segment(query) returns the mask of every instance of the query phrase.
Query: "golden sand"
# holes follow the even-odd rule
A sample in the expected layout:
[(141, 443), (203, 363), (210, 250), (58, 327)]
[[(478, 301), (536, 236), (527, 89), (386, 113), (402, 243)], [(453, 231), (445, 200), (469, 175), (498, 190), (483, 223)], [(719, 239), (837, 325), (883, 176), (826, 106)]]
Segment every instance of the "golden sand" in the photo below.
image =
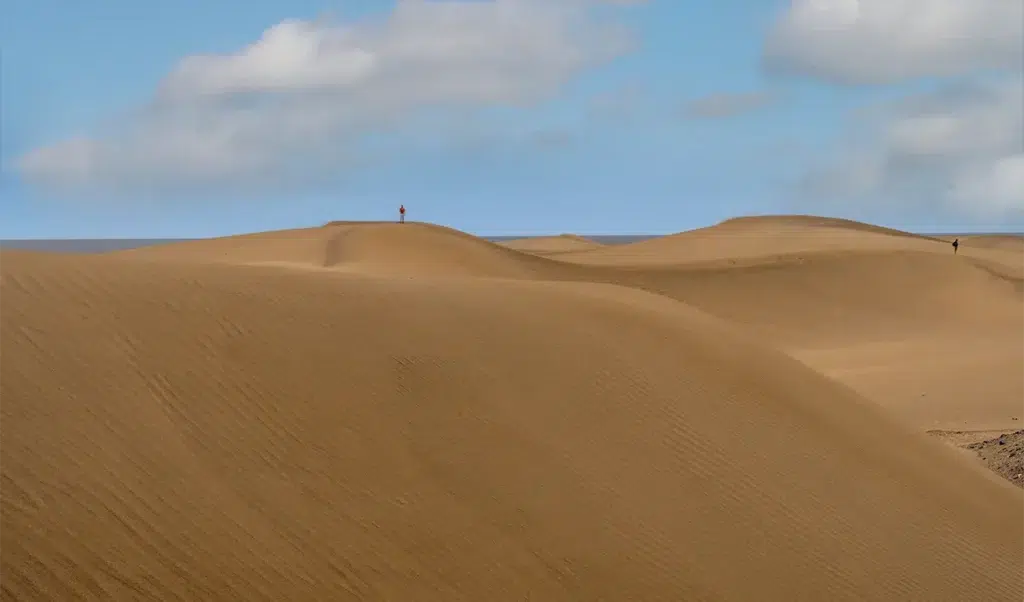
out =
[(625, 246), (604, 246), (570, 237), (499, 245), (436, 225), (344, 223), (87, 256), (10, 251), (0, 253), (0, 511), (0, 585), (4, 600), (605, 600), (840, 601), (844, 600), (1019, 601), (1024, 597), (1024, 492), (924, 431), (1019, 428), (1024, 398), (1024, 254), (1012, 241), (964, 239), (958, 255), (942, 240), (822, 218), (750, 218)]

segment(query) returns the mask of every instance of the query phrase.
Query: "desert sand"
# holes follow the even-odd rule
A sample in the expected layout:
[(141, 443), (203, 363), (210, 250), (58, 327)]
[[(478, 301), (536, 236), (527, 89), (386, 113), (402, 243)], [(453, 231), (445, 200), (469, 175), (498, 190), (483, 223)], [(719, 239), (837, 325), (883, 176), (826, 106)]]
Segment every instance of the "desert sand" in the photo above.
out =
[(0, 585), (4, 600), (610, 600), (837, 601), (843, 600), (1018, 601), (1024, 597), (1024, 491), (929, 432), (1018, 431), (1024, 404), (1024, 253), (1010, 240), (967, 239), (955, 257), (948, 242), (836, 219), (762, 216), (622, 246), (592, 244), (570, 237), (497, 245), (452, 229), (423, 224), (350, 223), (88, 255), (11, 251), (0, 252)]
[(592, 250), (603, 246), (602, 244), (578, 235), (563, 234), (558, 236), (542, 237), (535, 237), (513, 240), (502, 243), (505, 247), (540, 255), (551, 255), (572, 252)]

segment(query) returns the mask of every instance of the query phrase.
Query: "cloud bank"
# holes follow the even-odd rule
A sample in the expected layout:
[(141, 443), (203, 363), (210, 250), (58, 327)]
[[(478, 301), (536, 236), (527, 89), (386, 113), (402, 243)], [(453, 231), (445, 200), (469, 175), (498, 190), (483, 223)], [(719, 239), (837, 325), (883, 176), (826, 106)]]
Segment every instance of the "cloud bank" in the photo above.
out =
[(771, 71), (847, 86), (869, 86), (938, 80), (933, 88), (882, 107), (857, 120), (843, 138), (842, 149), (828, 164), (813, 167), (800, 184), (805, 195), (858, 202), (885, 200), (940, 208), (986, 220), (1024, 217), (1024, 2), (1015, 0), (794, 0), (773, 26), (764, 43), (763, 64)]
[(793, 0), (768, 34), (765, 44), (764, 63), (772, 71), (810, 76), (844, 84), (885, 84), (918, 77), (959, 75), (980, 70), (1005, 70), (1019, 73), (1024, 63), (1024, 3), (1019, 0)]
[(860, 119), (848, 134), (847, 148), (832, 160), (830, 165), (814, 169), (804, 181), (805, 191), (818, 196), (845, 198), (899, 198), (927, 204), (937, 203), (957, 212), (987, 219), (1024, 215), (1024, 85), (1019, 78), (1005, 80), (952, 84), (881, 107)]
[(155, 90), (152, 102), (110, 129), (37, 149), (20, 158), (17, 166), (26, 180), (43, 186), (110, 191), (158, 190), (288, 181), (297, 184), (359, 161), (372, 137), (438, 113), (454, 114), (497, 106), (525, 107), (551, 99), (575, 76), (630, 49), (630, 33), (596, 18), (588, 1), (496, 0), (485, 2), (400, 0), (386, 18), (350, 23), (286, 20), (266, 30), (259, 40), (231, 54), (190, 56), (180, 61)]

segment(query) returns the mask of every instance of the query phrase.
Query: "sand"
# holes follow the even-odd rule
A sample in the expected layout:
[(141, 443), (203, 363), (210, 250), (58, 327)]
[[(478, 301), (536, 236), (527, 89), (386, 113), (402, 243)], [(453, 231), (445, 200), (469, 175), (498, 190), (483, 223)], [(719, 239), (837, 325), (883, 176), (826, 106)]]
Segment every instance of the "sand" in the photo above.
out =
[(602, 247), (601, 243), (574, 234), (563, 234), (558, 236), (544, 237), (533, 237), (508, 241), (501, 243), (503, 246), (540, 255), (554, 255), (571, 252), (591, 250)]
[(0, 253), (0, 583), (3, 599), (180, 600), (1021, 600), (1024, 592), (1024, 491), (925, 431), (943, 428), (964, 432), (1020, 426), (1024, 256), (1005, 245), (965, 244), (954, 258), (947, 242), (832, 219), (762, 217), (628, 245), (554, 249), (550, 243), (496, 245), (451, 229), (421, 224), (346, 223), (86, 256), (10, 251)]

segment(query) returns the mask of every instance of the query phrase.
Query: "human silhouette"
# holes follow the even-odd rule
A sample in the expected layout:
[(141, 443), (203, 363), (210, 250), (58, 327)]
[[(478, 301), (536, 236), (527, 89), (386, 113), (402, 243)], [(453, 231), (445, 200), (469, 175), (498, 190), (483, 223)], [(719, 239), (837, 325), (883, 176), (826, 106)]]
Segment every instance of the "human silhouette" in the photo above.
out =
[(957, 238), (953, 241), (952, 245), (954, 250), (954, 254), (957, 254), (959, 243), (958, 238)]
[(405, 220), (405, 216), (406, 210), (403, 203), (403, 205), (400, 205), (399, 211), (400, 217), (399, 222), (404, 224)]

